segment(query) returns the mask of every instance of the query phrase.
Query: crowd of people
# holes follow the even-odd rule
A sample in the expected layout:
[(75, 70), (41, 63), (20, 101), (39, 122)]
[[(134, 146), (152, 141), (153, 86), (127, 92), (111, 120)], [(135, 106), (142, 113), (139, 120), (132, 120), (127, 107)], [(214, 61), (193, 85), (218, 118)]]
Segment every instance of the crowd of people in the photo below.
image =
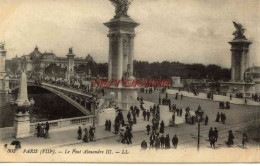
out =
[(260, 95), (258, 94), (252, 94), (252, 99), (256, 102), (260, 102)]
[(230, 109), (230, 102), (229, 101), (223, 102), (225, 101), (220, 101), (219, 104), (219, 109)]
[[(150, 143), (149, 148), (151, 149), (155, 148), (156, 150), (159, 149), (170, 149), (171, 147), (171, 141), (173, 146), (176, 150), (177, 148), (178, 143), (178, 139), (177, 135), (174, 135), (174, 136), (171, 140), (169, 134), (168, 133), (165, 137), (162, 133), (161, 135), (161, 137), (159, 133), (153, 133), (152, 135), (151, 133), (150, 139)], [(147, 142), (144, 139), (141, 144), (141, 148), (144, 150), (147, 150), (148, 148)]]
[(44, 123), (46, 124), (42, 123), (41, 124), (39, 123), (37, 124), (36, 129), (36, 133), (37, 137), (49, 138), (49, 132), (50, 126), (48, 122)]
[(79, 126), (78, 130), (77, 134), (78, 132), (78, 140), (82, 140), (81, 139), (85, 142), (86, 142), (86, 143), (90, 141), (94, 141), (95, 139), (95, 128), (92, 126), (90, 126), (89, 131), (86, 127), (84, 130), (84, 135), (82, 139), (82, 133), (83, 135), (81, 127)]
[(226, 117), (225, 113), (221, 113), (223, 112), (219, 113), (219, 111), (216, 116), (216, 120), (214, 121), (219, 122), (223, 122), (221, 123), (225, 124), (226, 118)]

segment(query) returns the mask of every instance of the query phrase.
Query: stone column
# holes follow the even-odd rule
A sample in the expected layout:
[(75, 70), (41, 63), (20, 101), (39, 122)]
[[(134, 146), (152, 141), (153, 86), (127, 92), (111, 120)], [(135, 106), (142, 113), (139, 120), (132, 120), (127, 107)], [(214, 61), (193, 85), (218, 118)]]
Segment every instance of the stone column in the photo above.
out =
[(232, 82), (235, 81), (235, 57), (233, 56), (235, 56), (234, 53), (235, 52), (232, 52), (231, 63), (231, 80)]
[(133, 67), (134, 53), (134, 39), (135, 35), (130, 35), (129, 45), (130, 43), (129, 49), (129, 53), (128, 62), (130, 65), (130, 71), (132, 76), (133, 74)]
[(112, 76), (112, 56), (113, 52), (112, 47), (113, 39), (114, 41), (113, 35), (108, 35), (109, 39), (109, 51), (108, 66), (108, 81), (111, 80)]
[(117, 59), (118, 57), (117, 62), (117, 79), (120, 80), (122, 79), (123, 73), (123, 65), (122, 67), (123, 61), (123, 37), (120, 33), (117, 37), (118, 37), (118, 50), (117, 54), (118, 52), (117, 57), (118, 55)]
[(240, 58), (241, 58), (240, 65), (241, 65), (240, 68), (241, 66), (240, 71), (240, 81), (243, 82), (244, 80), (245, 66), (245, 57), (244, 53), (239, 54), (241, 55)]

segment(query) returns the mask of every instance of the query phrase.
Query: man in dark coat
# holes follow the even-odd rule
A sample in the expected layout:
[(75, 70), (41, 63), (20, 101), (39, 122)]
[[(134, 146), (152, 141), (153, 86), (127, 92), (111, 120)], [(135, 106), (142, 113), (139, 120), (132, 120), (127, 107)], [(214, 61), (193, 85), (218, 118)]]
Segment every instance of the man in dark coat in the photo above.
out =
[(177, 136), (176, 135), (172, 138), (172, 142), (175, 149), (177, 148), (178, 140)]
[(160, 124), (160, 133), (164, 133), (164, 124), (163, 119)]
[(213, 130), (213, 135), (215, 139), (215, 142), (217, 142), (218, 136), (218, 131), (216, 127), (215, 128), (214, 132)]
[(150, 112), (151, 111), (147, 110), (147, 115), (146, 113), (147, 119), (148, 122), (150, 118)]
[(144, 150), (148, 149), (147, 148), (147, 144), (145, 140), (143, 140), (141, 144), (141, 148)]
[(165, 146), (165, 138), (163, 134), (160, 138), (161, 149), (162, 148), (166, 147)]
[(111, 131), (111, 122), (109, 118), (108, 123), (108, 131)]
[(216, 122), (219, 122), (220, 116), (219, 112), (218, 111), (216, 118)]
[(37, 137), (41, 136), (40, 135), (40, 131), (41, 127), (39, 123), (38, 123), (36, 128), (37, 130)]
[(212, 137), (214, 132), (213, 131), (212, 126), (209, 131), (208, 137), (210, 141), (210, 137)]
[(165, 149), (170, 149), (170, 138), (168, 133), (165, 138)]
[(151, 129), (150, 125), (148, 124), (146, 127), (147, 131), (147, 134), (148, 136)]
[(208, 125), (208, 121), (209, 119), (207, 115), (206, 114), (205, 121), (205, 125)]
[(82, 131), (81, 127), (79, 127), (78, 132), (78, 140), (80, 140), (82, 136)]
[(143, 113), (144, 122), (146, 119), (146, 110), (144, 108)]

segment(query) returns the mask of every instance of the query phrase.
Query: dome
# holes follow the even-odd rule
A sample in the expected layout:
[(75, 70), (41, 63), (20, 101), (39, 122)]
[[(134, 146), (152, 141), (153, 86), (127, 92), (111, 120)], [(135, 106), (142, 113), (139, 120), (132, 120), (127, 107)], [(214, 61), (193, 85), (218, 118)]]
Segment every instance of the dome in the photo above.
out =
[(30, 56), (30, 60), (35, 61), (37, 61), (41, 59), (42, 57), (42, 53), (39, 51), (37, 45), (34, 50), (29, 56)]
[(92, 56), (89, 54), (88, 55), (85, 59), (85, 60), (89, 62), (94, 61)]

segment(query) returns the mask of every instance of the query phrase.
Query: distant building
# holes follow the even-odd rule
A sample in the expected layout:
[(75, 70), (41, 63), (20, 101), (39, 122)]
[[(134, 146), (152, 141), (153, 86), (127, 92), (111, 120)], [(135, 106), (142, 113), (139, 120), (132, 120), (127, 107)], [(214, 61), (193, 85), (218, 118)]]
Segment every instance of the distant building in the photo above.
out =
[[(38, 47), (36, 46), (34, 50), (29, 54), (27, 55), (23, 55), (22, 57), (18, 58), (17, 56), (14, 58), (10, 60), (6, 60), (6, 70), (7, 72), (14, 71), (14, 66), (11, 64), (16, 63), (17, 66), (15, 67), (17, 71), (19, 71), (23, 69), (27, 71), (44, 71), (44, 69), (52, 64), (55, 64), (60, 67), (64, 69), (67, 68), (68, 61), (67, 57), (60, 57), (56, 56), (53, 52), (47, 52), (45, 51), (44, 53), (40, 52)], [(81, 58), (75, 57), (74, 59), (74, 63), (75, 67), (81, 66), (86, 66), (90, 64), (91, 63), (95, 63), (94, 59), (93, 58), (89, 53), (85, 58), (79, 57)]]

